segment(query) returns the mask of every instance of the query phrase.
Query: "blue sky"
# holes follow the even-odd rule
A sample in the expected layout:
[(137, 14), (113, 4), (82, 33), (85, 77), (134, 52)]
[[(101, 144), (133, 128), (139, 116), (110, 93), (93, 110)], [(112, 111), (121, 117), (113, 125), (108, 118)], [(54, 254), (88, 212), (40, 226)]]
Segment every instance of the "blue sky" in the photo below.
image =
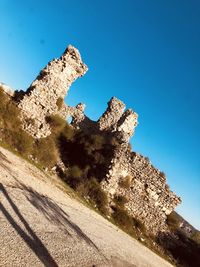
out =
[(166, 173), (169, 186), (182, 198), (183, 202), (176, 210), (200, 230), (200, 159), (199, 155), (200, 145), (199, 139), (200, 135), (200, 103), (200, 2), (193, 0), (130, 0), (116, 1), (78, 0), (74, 1), (62, 0), (0, 0), (0, 80), (16, 89), (26, 89), (39, 72), (52, 58), (59, 57), (69, 43), (76, 46), (80, 51), (84, 61), (89, 67), (88, 73), (72, 85), (66, 101), (71, 106), (83, 101), (87, 106), (86, 113), (91, 119), (96, 119), (103, 113), (110, 98), (114, 96), (124, 101), (128, 108), (134, 109), (139, 115), (139, 125), (131, 142), (134, 150), (141, 153), (150, 158), (154, 165)]

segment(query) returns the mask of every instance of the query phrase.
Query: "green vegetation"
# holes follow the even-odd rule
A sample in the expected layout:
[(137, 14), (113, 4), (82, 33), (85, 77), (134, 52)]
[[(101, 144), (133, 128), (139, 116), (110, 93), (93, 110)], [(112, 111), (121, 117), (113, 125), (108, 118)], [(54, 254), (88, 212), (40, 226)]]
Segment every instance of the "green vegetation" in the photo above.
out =
[(32, 154), (34, 159), (44, 168), (51, 168), (56, 165), (56, 164), (58, 160), (58, 151), (53, 137), (52, 135), (38, 140), (35, 140), (32, 150)]
[(55, 135), (59, 134), (64, 128), (66, 124), (66, 121), (58, 115), (53, 115), (46, 117), (46, 121), (50, 124), (51, 130), (51, 132)]
[(56, 102), (56, 104), (58, 108), (59, 111), (62, 107), (64, 103), (64, 99), (60, 97), (59, 97)]
[(167, 218), (167, 223), (168, 225), (171, 230), (172, 231), (174, 232), (178, 230), (179, 229), (180, 221), (179, 217), (177, 216), (176, 211), (175, 213), (174, 211), (170, 213)]
[(128, 201), (126, 197), (121, 195), (115, 195), (114, 197), (114, 201), (115, 205), (120, 207), (124, 207), (124, 206), (127, 202)]
[(115, 222), (127, 232), (133, 235), (135, 235), (135, 231), (133, 234), (134, 227), (133, 229), (134, 226), (132, 217), (128, 214), (126, 210), (121, 207), (117, 206), (113, 207), (113, 212), (112, 216)]
[(196, 230), (192, 233), (191, 238), (194, 242), (196, 242), (200, 247), (200, 231)]
[(129, 189), (131, 184), (132, 178), (131, 176), (127, 175), (127, 176), (121, 179), (119, 183), (119, 186), (125, 189)]
[(7, 96), (1, 89), (0, 91), (0, 104), (1, 102), (0, 109), (0, 138), (3, 143), (7, 144), (12, 148), (19, 152), (20, 154), (27, 155), (29, 154), (33, 145), (34, 141), (32, 137), (22, 130), (21, 126), (21, 122), (19, 118), (19, 111), (16, 105), (13, 101), (11, 101), (9, 96)]
[(6, 94), (0, 88), (0, 103), (1, 101), (0, 110), (0, 138), (2, 143), (8, 147), (13, 150), (13, 149), (17, 152), (23, 157), (30, 158), (30, 154), (35, 161), (35, 162), (39, 164), (42, 168), (48, 167), (52, 167), (56, 164), (58, 157), (58, 152), (55, 141), (53, 135), (49, 136), (49, 137), (38, 140), (35, 139), (22, 129), (20, 117), (20, 112), (14, 101)]

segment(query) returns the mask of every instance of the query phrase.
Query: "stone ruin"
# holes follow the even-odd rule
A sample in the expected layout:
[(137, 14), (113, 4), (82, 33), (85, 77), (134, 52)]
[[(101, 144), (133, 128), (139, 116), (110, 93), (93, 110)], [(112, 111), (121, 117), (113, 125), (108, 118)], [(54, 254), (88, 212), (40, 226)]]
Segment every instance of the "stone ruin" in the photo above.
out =
[(166, 220), (169, 215), (181, 201), (169, 188), (166, 182), (166, 178), (164, 174), (153, 166), (148, 158), (132, 151), (129, 145), (129, 141), (132, 136), (137, 125), (137, 121), (138, 115), (130, 109), (126, 110), (125, 104), (121, 101), (114, 97), (108, 102), (108, 108), (96, 123), (85, 116), (84, 111), (85, 105), (80, 103), (75, 107), (71, 107), (65, 104), (63, 100), (67, 93), (72, 82), (85, 74), (88, 68), (82, 61), (78, 50), (70, 45), (59, 59), (55, 59), (49, 63), (40, 73), (19, 102), (19, 106), (21, 110), (21, 117), (24, 129), (35, 138), (42, 138), (48, 136), (51, 132), (50, 127), (46, 120), (47, 116), (57, 114), (64, 118), (72, 116), (72, 126), (89, 132), (102, 133), (107, 133), (118, 138), (119, 144), (113, 153), (113, 156), (106, 174), (101, 183), (102, 188), (108, 195), (111, 204), (115, 195), (125, 196), (128, 200), (125, 206), (129, 214), (142, 221), (148, 230), (155, 234), (158, 232), (167, 230)]
[(56, 114), (58, 114), (64, 118), (71, 115), (77, 120), (80, 121), (83, 115), (84, 105), (79, 104), (76, 108), (71, 108), (64, 104), (64, 97), (66, 96), (70, 86), (77, 78), (83, 76), (88, 69), (86, 65), (82, 62), (81, 57), (77, 49), (76, 49), (70, 45), (59, 59), (55, 59), (48, 63), (48, 64), (40, 73), (36, 79), (30, 86), (22, 100), (20, 101), (19, 106), (22, 110), (22, 114), (23, 126), (26, 131), (30, 133), (33, 137), (40, 138), (48, 136), (51, 133), (49, 125), (46, 121), (46, 117)]

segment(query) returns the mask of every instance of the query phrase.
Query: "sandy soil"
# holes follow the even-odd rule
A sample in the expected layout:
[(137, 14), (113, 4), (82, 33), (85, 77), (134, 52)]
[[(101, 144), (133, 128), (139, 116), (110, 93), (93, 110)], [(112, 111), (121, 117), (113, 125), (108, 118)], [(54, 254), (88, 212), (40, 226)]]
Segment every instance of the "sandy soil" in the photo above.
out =
[(150, 266), (162, 267), (173, 266), (168, 263), (122, 231), (95, 212), (68, 195), (60, 187), (60, 183), (56, 177), (48, 177), (42, 172), (30, 164), (8, 151), (0, 147), (0, 266), (5, 267), (24, 267), (50, 266), (90, 267), (111, 266), (116, 267)]

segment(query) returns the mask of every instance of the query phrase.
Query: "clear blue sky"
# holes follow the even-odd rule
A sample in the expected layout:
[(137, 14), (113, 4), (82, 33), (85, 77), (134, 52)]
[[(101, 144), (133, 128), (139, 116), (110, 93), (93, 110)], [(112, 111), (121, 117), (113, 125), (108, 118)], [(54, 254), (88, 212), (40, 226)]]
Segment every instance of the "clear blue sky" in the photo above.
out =
[(125, 102), (128, 108), (133, 108), (139, 115), (139, 125), (132, 140), (133, 149), (149, 157), (154, 165), (166, 173), (170, 187), (182, 198), (183, 202), (176, 210), (195, 226), (200, 229), (200, 130), (200, 15), (200, 0), (125, 0), (121, 1), (113, 0), (78, 0), (74, 1), (62, 0), (0, 0), (0, 80), (16, 89), (26, 89), (39, 72), (52, 58), (59, 57), (69, 43), (76, 46), (80, 51), (85, 62), (89, 67), (89, 71), (85, 76), (74, 83), (66, 100), (67, 104), (74, 105), (81, 101), (87, 104), (86, 114), (96, 120), (105, 110), (107, 101), (114, 95)]

